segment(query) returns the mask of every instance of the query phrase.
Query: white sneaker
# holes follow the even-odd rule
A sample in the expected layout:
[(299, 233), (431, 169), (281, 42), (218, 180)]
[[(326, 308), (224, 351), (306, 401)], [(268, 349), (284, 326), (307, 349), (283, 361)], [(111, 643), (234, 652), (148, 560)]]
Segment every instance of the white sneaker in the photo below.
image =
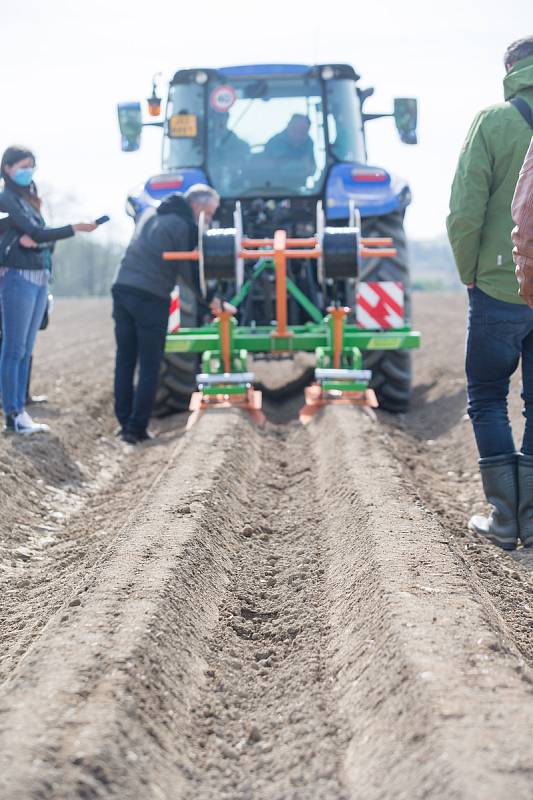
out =
[(33, 420), (27, 411), (25, 409), (15, 416), (19, 423), (25, 426), (30, 426), (34, 424)]
[(45, 432), (51, 430), (47, 424), (34, 422), (26, 410), (14, 417), (12, 430), (16, 433), (27, 435), (39, 432)]

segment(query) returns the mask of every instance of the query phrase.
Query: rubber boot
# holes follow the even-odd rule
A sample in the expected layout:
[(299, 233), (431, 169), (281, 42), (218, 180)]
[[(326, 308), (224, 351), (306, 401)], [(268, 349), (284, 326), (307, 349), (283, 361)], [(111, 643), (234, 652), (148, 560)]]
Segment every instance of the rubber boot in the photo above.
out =
[(533, 547), (533, 456), (530, 455), (518, 454), (518, 518), (520, 538), (524, 547)]
[(513, 454), (484, 458), (479, 459), (479, 464), (483, 488), (487, 501), (493, 506), (489, 517), (478, 515), (473, 516), (468, 523), (469, 529), (485, 537), (493, 544), (505, 550), (514, 550), (517, 545), (519, 528), (518, 523), (518, 489), (517, 456)]

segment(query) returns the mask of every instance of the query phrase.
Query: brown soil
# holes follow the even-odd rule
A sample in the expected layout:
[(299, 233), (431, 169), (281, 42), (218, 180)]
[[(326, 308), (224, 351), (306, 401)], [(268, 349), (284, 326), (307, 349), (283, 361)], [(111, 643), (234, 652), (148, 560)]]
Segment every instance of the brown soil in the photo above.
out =
[[(272, 421), (261, 431), (238, 413), (210, 412), (185, 436), (182, 417), (157, 423), (161, 434), (155, 443), (131, 449), (115, 439), (111, 400), (112, 342), (108, 304), (98, 301), (60, 302), (50, 329), (40, 335), (33, 390), (49, 393), (49, 403), (34, 414), (49, 421), (53, 433), (26, 440), (3, 437), (0, 443), (0, 637), (0, 797), (12, 800), (68, 798), (286, 800), (409, 798), (530, 798), (533, 791), (531, 597), (533, 586), (528, 553), (505, 554), (471, 537), (464, 524), (470, 510), (483, 507), (470, 424), (466, 421), (463, 372), (464, 304), (461, 295), (419, 295), (415, 306), (425, 345), (418, 355), (413, 410), (400, 418), (383, 414), (375, 425), (355, 409), (327, 409), (305, 430), (294, 419), (295, 403), (268, 410)], [(278, 365), (260, 366), (265, 383)], [(520, 413), (516, 388), (511, 410)]]

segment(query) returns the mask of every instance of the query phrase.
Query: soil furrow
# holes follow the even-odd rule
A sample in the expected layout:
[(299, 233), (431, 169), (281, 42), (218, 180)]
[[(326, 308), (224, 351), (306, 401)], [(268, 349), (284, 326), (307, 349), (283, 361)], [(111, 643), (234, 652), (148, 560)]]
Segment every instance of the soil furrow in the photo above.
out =
[(319, 491), (309, 466), (308, 440), (301, 432), (270, 430), (259, 438), (256, 467), (244, 475), (243, 507), (235, 524), (239, 545), (215, 632), (206, 655), (209, 666), (205, 700), (195, 709), (189, 743), (193, 751), (190, 795), (201, 800), (215, 797), (242, 800), (265, 797), (347, 799), (347, 795), (339, 782), (339, 765), (346, 746), (346, 725), (339, 719), (326, 666), (327, 645), (329, 638), (328, 600), (323, 587), (324, 563), (320, 513), (315, 502)]

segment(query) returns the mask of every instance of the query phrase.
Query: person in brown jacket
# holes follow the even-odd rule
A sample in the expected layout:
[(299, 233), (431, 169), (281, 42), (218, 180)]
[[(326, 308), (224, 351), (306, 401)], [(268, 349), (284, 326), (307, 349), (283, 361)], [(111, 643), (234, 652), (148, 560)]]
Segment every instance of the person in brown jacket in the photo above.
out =
[(516, 226), (511, 233), (514, 245), (513, 258), (515, 265), (515, 272), (519, 285), (519, 294), (532, 309), (533, 307), (533, 137), (520, 172), (519, 179), (516, 187), (512, 203), (512, 216)]
[[(512, 216), (516, 226), (511, 233), (514, 245), (513, 256), (515, 271), (519, 286), (519, 293), (529, 307), (533, 309), (533, 137), (520, 172), (512, 203)], [(521, 452), (518, 457), (518, 502), (517, 517), (522, 541), (525, 547), (533, 547), (533, 456)], [(522, 393), (525, 398), (528, 387), (524, 380)]]

